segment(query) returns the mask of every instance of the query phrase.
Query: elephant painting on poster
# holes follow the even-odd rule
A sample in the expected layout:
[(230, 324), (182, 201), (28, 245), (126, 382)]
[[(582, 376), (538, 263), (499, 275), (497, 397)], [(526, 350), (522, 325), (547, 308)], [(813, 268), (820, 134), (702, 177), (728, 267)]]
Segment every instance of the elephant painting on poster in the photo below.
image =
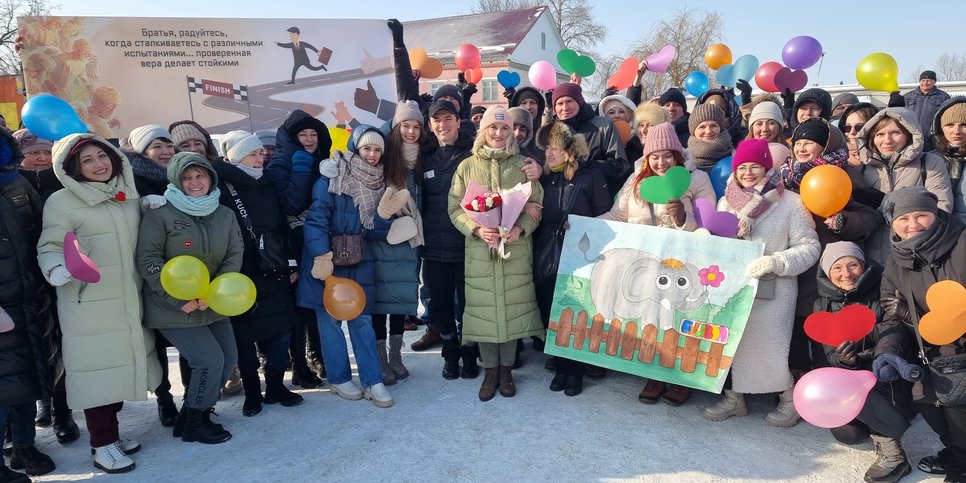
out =
[(699, 269), (693, 265), (671, 258), (662, 260), (650, 253), (630, 248), (618, 248), (605, 251), (593, 267), (591, 278), (591, 296), (598, 312), (607, 320), (616, 319), (641, 319), (641, 325), (656, 325), (663, 329), (674, 328), (674, 311), (689, 312), (708, 302), (707, 286), (700, 284)]

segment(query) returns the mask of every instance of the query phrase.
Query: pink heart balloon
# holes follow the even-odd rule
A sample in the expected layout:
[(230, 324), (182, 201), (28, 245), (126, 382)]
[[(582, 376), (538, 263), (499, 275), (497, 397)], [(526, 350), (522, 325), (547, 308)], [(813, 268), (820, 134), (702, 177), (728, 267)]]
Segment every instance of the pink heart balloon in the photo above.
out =
[(699, 227), (707, 229), (711, 234), (719, 236), (731, 238), (736, 236), (738, 232), (738, 219), (735, 215), (730, 213), (717, 211), (713, 203), (704, 198), (697, 198), (694, 202), (695, 209), (694, 214), (695, 220)]
[(9, 315), (5, 310), (0, 309), (0, 333), (11, 331), (14, 327), (14, 323), (12, 319)]
[(648, 71), (662, 73), (666, 71), (676, 54), (676, 48), (671, 45), (667, 45), (655, 53), (653, 53), (646, 57), (647, 66), (646, 68)]
[(832, 428), (844, 425), (855, 419), (863, 407), (869, 392), (876, 385), (876, 379), (872, 372), (865, 370), (851, 370), (839, 368), (827, 367), (813, 370), (804, 375), (795, 386), (793, 394), (793, 404), (802, 418), (817, 427)]
[(65, 233), (64, 242), (64, 254), (66, 267), (73, 277), (80, 281), (90, 283), (97, 283), (100, 279), (100, 275), (99, 270), (95, 263), (86, 255), (80, 252), (77, 238), (73, 231), (69, 231)]
[(776, 73), (774, 83), (783, 93), (786, 88), (794, 92), (795, 92), (803, 88), (807, 85), (808, 78), (807, 73), (803, 70), (792, 70), (787, 67), (784, 67)]

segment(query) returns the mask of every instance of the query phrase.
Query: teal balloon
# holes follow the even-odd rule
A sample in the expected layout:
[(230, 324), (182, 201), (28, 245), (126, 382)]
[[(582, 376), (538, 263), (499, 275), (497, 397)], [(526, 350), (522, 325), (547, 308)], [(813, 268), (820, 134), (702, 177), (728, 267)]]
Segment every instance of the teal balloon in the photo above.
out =
[(721, 159), (713, 168), (710, 175), (712, 185), (717, 197), (720, 198), (724, 196), (727, 183), (732, 171), (732, 156), (728, 156)]
[(88, 129), (71, 106), (66, 101), (47, 93), (34, 96), (27, 100), (22, 110), (21, 115), (24, 126), (37, 137), (55, 141), (74, 133), (86, 133)]
[(734, 64), (728, 64), (720, 67), (719, 68), (716, 73), (716, 79), (719, 84), (724, 87), (734, 87), (738, 79)]
[(696, 71), (690, 73), (686, 78), (684, 84), (687, 91), (693, 96), (697, 97), (709, 90), (709, 78), (705, 73)]
[(751, 82), (754, 78), (756, 72), (759, 66), (759, 60), (754, 55), (744, 55), (733, 61), (735, 80), (742, 79)]

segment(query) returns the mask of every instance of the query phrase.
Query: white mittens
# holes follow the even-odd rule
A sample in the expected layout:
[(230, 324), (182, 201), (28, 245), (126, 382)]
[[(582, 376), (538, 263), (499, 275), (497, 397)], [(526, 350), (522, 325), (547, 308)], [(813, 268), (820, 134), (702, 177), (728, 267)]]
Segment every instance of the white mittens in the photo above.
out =
[(777, 274), (784, 269), (783, 263), (777, 258), (773, 256), (766, 255), (758, 258), (749, 264), (747, 271), (748, 276), (754, 278), (759, 278), (770, 273)]
[(387, 220), (397, 213), (410, 201), (411, 197), (408, 189), (396, 190), (388, 186), (377, 208), (377, 212), (380, 217)]
[(319, 166), (320, 174), (325, 177), (330, 179), (337, 177), (340, 173), (339, 165), (338, 161), (330, 158), (322, 161)]
[(72, 276), (68, 269), (62, 265), (58, 265), (58, 266), (51, 270), (48, 276), (48, 279), (51, 285), (56, 287), (64, 285), (72, 280)]
[(387, 242), (392, 245), (394, 245), (406, 242), (417, 236), (418, 232), (414, 217), (405, 216), (393, 219), (393, 220), (387, 235)]
[(165, 205), (167, 201), (164, 196), (158, 195), (146, 195), (141, 198), (140, 202), (142, 209), (148, 209), (152, 210), (157, 209)]

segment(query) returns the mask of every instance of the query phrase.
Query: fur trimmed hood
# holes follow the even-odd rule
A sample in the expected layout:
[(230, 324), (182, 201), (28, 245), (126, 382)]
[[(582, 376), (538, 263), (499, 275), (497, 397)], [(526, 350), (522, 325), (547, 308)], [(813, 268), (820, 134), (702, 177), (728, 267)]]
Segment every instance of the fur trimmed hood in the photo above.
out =
[(586, 161), (590, 154), (588, 145), (584, 136), (574, 132), (566, 123), (559, 121), (554, 121), (541, 127), (536, 134), (536, 144), (541, 149), (545, 149), (548, 147), (554, 147), (566, 151), (573, 159), (578, 161), (578, 163)]

